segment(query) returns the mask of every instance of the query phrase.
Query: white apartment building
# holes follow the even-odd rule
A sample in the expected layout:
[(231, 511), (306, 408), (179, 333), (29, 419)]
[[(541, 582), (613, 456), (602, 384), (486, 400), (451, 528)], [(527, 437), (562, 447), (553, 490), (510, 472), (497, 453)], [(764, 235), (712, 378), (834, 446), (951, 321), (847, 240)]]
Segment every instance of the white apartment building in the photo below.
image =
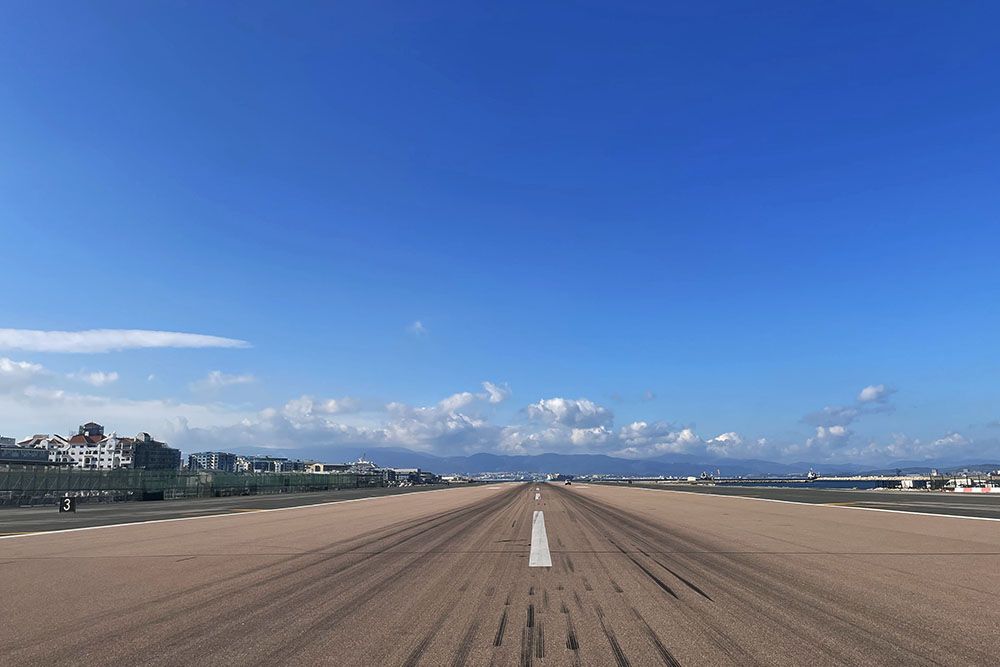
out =
[(17, 443), (21, 447), (40, 449), (45, 449), (48, 453), (48, 457), (51, 462), (70, 464), (74, 462), (70, 459), (68, 450), (69, 442), (67, 438), (57, 434), (50, 435), (42, 434), (36, 434)]
[(106, 470), (131, 467), (136, 438), (119, 436), (115, 433), (105, 437), (103, 426), (91, 422), (80, 427), (78, 433), (68, 438), (57, 434), (51, 435), (37, 434), (18, 443), (18, 446), (45, 449), (49, 454), (49, 461), (66, 464), (81, 468), (97, 470)]

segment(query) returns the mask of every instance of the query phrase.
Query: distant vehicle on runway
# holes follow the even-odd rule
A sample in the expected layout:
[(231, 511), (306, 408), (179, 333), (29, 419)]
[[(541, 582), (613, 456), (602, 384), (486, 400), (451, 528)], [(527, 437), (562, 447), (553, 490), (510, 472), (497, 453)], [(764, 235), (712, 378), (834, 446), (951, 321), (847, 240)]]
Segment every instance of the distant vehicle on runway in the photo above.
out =
[(811, 470), (807, 473), (806, 477), (806, 481), (814, 481), (820, 478), (819, 474), (812, 470)]
[(571, 485), (572, 483), (573, 482), (569, 479), (567, 479), (564, 483), (564, 485)]

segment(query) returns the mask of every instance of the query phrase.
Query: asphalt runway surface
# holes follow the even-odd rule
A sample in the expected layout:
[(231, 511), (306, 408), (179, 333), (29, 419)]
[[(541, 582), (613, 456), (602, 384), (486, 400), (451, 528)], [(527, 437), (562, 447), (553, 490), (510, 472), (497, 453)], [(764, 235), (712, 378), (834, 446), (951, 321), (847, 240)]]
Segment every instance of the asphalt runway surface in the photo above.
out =
[(326, 491), (183, 499), (159, 501), (140, 501), (101, 503), (80, 503), (75, 513), (58, 513), (58, 505), (29, 507), (0, 507), (0, 536), (34, 532), (73, 529), (87, 527), (230, 513), (239, 513), (258, 510), (284, 508), (352, 499), (428, 491), (445, 487), (438, 485), (421, 485), (405, 487), (346, 488), (334, 491)]
[(893, 489), (872, 489), (866, 490), (787, 487), (746, 487), (719, 485), (638, 483), (633, 486), (697, 493), (755, 498), (801, 503), (837, 505), (850, 507), (972, 517), (1000, 518), (1000, 494), (957, 493), (942, 491), (908, 491)]
[[(7, 665), (113, 664), (580, 665), (995, 664), (1000, 646), (1000, 524), (991, 520), (852, 510), (837, 506), (761, 502), (749, 498), (579, 484), (503, 484), (370, 499), (330, 505), (0, 539), (0, 663)], [(538, 555), (541, 522), (551, 567), (528, 567)]]

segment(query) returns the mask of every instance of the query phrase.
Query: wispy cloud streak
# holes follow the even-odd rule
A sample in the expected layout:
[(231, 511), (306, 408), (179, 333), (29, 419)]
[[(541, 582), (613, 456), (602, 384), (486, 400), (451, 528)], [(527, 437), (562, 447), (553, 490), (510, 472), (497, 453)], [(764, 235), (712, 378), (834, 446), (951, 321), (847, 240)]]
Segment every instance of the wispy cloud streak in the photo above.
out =
[(129, 349), (152, 348), (247, 348), (251, 346), (247, 341), (211, 335), (164, 331), (129, 329), (100, 329), (77, 331), (54, 331), (0, 328), (0, 349), (61, 353), (101, 353)]

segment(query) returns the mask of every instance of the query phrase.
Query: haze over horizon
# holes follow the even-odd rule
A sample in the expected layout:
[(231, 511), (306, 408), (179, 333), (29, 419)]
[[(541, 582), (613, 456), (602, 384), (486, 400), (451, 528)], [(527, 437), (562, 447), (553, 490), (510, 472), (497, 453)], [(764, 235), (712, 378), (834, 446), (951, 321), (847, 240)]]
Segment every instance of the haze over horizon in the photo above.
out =
[(0, 278), (0, 436), (65, 433), (92, 419), (119, 433), (149, 432), (186, 452), (270, 447), (292, 456), (324, 447), (398, 447), (437, 455), (591, 453), (641, 459), (669, 454), (876, 465), (900, 461), (1000, 459), (1000, 261), (997, 19), (1000, 9), (984, 2), (954, 7), (775, 4), (766, 12), (750, 4), (719, 7), (509, 5), (302, 3), (293, 13), (252, 1), (233, 9), (110, 2), (41, 13), (26, 3), (0, 7), (0, 83), (10, 103), (0, 106), (3, 274)]

